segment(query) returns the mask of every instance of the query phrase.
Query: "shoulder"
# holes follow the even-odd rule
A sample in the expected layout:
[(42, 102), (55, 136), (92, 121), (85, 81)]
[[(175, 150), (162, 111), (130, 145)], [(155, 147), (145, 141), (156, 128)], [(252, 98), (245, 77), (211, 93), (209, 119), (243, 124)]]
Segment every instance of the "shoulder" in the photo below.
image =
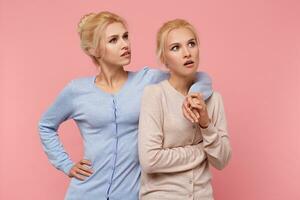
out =
[(210, 107), (215, 108), (215, 109), (218, 108), (223, 107), (223, 99), (222, 95), (218, 92), (217, 91), (213, 91), (212, 95), (206, 100), (206, 102), (209, 108)]
[(138, 75), (144, 77), (146, 77), (150, 79), (157, 76), (158, 75), (163, 74), (168, 72), (164, 71), (160, 70), (162, 69), (150, 67), (148, 66), (144, 66), (142, 69), (136, 72), (137, 74)]
[(93, 76), (86, 76), (88, 77), (84, 77), (76, 78), (70, 81), (70, 84), (74, 87), (83, 86), (83, 87), (85, 86), (92, 85), (95, 77)]
[(94, 82), (95, 76), (88, 76), (86, 77), (82, 77), (71, 80), (68, 85), (72, 89), (73, 93), (78, 93), (90, 91), (94, 86)]
[(144, 90), (144, 94), (153, 95), (158, 96), (156, 95), (161, 95), (162, 91), (162, 88), (161, 83), (157, 83), (159, 84), (153, 84), (145, 86)]
[(153, 84), (145, 86), (143, 93), (143, 101), (159, 101), (161, 100), (163, 95), (163, 91), (162, 84), (160, 83), (156, 84)]
[(222, 96), (221, 95), (218, 91), (213, 91), (210, 97), (206, 100), (208, 102), (206, 103), (213, 102), (217, 102), (221, 100), (222, 100)]

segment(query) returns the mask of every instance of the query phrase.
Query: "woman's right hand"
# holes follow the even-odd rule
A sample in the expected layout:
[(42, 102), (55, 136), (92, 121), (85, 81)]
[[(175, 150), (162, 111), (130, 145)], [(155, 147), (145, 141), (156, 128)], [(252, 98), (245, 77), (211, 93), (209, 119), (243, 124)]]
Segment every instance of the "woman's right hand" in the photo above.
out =
[(86, 178), (84, 177), (90, 177), (88, 176), (92, 175), (93, 171), (91, 168), (91, 161), (84, 159), (82, 159), (73, 166), (70, 171), (69, 176), (71, 178), (75, 177), (76, 178), (82, 181)]

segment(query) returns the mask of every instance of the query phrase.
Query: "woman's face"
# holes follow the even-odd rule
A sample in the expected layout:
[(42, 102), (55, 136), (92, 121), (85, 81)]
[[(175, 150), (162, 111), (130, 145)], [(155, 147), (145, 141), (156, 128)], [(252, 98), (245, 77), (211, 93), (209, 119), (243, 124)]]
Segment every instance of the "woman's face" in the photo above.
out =
[(131, 60), (131, 54), (130, 43), (128, 35), (128, 31), (126, 27), (121, 23), (112, 23), (107, 26), (104, 32), (100, 47), (101, 48), (100, 53), (100, 62), (101, 62), (107, 65), (120, 66), (124, 66), (129, 64)]
[(199, 62), (199, 50), (197, 42), (195, 36), (191, 30), (186, 28), (177, 28), (179, 29), (174, 29), (170, 31), (166, 39), (164, 55), (164, 62), (171, 72), (179, 76), (191, 76), (195, 74), (197, 70)]

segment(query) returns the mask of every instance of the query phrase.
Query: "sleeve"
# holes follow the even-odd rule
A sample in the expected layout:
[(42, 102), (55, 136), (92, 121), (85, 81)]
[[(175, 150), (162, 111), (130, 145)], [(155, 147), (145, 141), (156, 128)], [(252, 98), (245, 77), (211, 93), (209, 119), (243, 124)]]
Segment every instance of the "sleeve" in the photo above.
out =
[[(197, 81), (192, 85), (189, 91), (190, 92), (195, 92), (202, 93), (204, 97), (205, 100), (209, 98), (212, 94), (213, 92), (212, 85), (212, 81), (209, 75), (205, 72), (197, 72), (196, 77), (197, 77)], [(156, 69), (147, 67), (144, 68), (144, 69), (149, 76), (151, 76), (151, 84), (155, 84), (160, 82), (169, 78), (169, 72)]]
[(202, 142), (198, 144), (194, 145), (189, 145), (181, 147), (171, 148), (163, 148), (163, 133), (162, 129), (163, 119), (163, 113), (161, 105), (161, 101), (160, 88), (151, 86), (145, 87), (144, 93), (142, 98), (140, 118), (139, 121), (139, 134), (138, 138), (139, 154), (140, 163), (143, 170), (147, 173), (168, 173), (179, 172), (189, 170), (194, 168), (202, 163), (206, 159), (206, 155), (204, 151)]
[(217, 169), (221, 170), (226, 166), (230, 159), (231, 155), (231, 147), (229, 142), (229, 138), (227, 130), (227, 125), (225, 113), (222, 98), (220, 94), (213, 94), (217, 96), (215, 109), (213, 113), (212, 121), (206, 129), (200, 128), (202, 133), (203, 139), (204, 151), (206, 152), (209, 163)]
[(42, 145), (44, 150), (47, 155), (49, 160), (53, 166), (62, 171), (68, 176), (70, 170), (74, 164), (65, 150), (60, 140), (57, 132), (59, 127), (61, 123), (71, 118), (72, 118), (73, 107), (72, 102), (72, 82), (70, 82), (61, 92), (58, 96), (55, 101), (50, 107), (42, 116), (39, 122), (39, 133)]

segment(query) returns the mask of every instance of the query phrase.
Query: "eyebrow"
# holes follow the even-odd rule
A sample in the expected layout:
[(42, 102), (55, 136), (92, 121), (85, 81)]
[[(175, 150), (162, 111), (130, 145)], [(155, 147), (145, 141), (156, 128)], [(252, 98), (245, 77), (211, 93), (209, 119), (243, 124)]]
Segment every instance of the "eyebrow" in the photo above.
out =
[(188, 42), (195, 41), (197, 40), (195, 38), (191, 38), (193, 39), (188, 40)]
[[(119, 35), (115, 34), (116, 35), (112, 35), (107, 38), (119, 37)], [(128, 30), (126, 33), (125, 31), (122, 35), (128, 34)]]
[(170, 47), (175, 45), (179, 45), (179, 43), (173, 43), (168, 46)]

